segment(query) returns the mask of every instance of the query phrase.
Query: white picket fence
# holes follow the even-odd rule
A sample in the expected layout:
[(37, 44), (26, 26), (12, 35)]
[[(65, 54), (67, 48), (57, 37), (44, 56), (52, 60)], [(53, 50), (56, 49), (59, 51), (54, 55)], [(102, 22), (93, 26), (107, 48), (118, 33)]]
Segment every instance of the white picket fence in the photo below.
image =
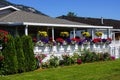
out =
[(93, 44), (89, 45), (91, 44), (85, 45), (80, 45), (82, 46), (75, 44), (77, 45), (70, 45), (64, 46), (66, 45), (62, 46), (63, 45), (59, 46), (50, 46), (52, 47), (46, 46), (35, 46), (34, 49), (34, 53), (37, 54), (42, 54), (40, 53), (45, 54), (53, 54), (54, 52), (54, 56), (55, 55), (70, 54), (71, 55), (75, 52), (79, 51), (83, 51), (85, 49), (89, 49), (91, 51), (100, 53), (103, 52), (107, 52), (111, 54), (111, 56), (115, 56), (115, 58), (120, 58), (120, 41), (114, 41), (109, 45), (97, 45)]
[(109, 47), (110, 47), (110, 52), (111, 56), (115, 56), (115, 58), (120, 58), (120, 41), (112, 41), (112, 42)]

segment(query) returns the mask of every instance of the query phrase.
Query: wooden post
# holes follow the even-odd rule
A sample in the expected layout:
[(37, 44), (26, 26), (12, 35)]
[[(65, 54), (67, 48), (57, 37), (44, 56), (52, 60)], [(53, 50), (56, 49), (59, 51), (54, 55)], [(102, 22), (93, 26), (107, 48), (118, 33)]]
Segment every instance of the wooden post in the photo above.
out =
[(25, 28), (25, 35), (28, 35), (28, 25), (26, 25)]
[(73, 28), (73, 36), (75, 39), (76, 35), (76, 28)]
[(54, 42), (54, 27), (52, 27), (52, 38)]

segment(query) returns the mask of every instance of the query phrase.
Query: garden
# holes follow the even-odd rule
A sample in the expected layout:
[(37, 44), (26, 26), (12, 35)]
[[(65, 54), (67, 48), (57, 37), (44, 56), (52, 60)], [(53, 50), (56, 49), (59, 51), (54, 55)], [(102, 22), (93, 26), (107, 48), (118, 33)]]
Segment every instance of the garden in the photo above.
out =
[[(68, 53), (60, 54), (56, 54), (53, 52), (49, 54), (42, 53), (36, 54), (34, 54), (34, 46), (39, 45), (44, 44), (41, 46), (45, 45), (46, 46), (50, 46), (52, 47), (56, 45), (61, 46), (63, 45), (66, 39), (67, 44), (67, 45), (74, 44), (81, 45), (80, 43), (84, 44), (84, 41), (88, 43), (88, 42), (93, 43), (102, 43), (109, 44), (111, 43), (111, 39), (109, 38), (105, 39), (105, 40), (100, 38), (92, 40), (88, 37), (90, 37), (90, 34), (87, 32), (82, 33), (84, 37), (85, 36), (84, 40), (77, 37), (75, 38), (69, 39), (67, 38), (69, 37), (69, 33), (67, 32), (61, 32), (60, 36), (61, 35), (62, 36), (61, 38), (57, 38), (56, 41), (52, 40), (53, 39), (48, 39), (47, 34), (47, 32), (43, 31), (44, 32), (39, 32), (40, 38), (39, 44), (35, 41), (37, 40), (31, 38), (31, 36), (26, 36), (24, 35), (20, 37), (21, 36), (18, 36), (14, 37), (7, 32), (2, 30), (0, 32), (0, 75), (8, 75), (13, 74), (26, 72), (33, 71), (37, 69), (41, 69), (54, 68), (67, 66), (84, 64), (85, 63), (97, 62), (102, 61), (115, 60), (115, 57), (110, 55), (109, 52), (94, 52), (88, 49), (85, 49), (81, 51), (78, 47), (78, 51), (75, 51), (72, 55)], [(101, 36), (101, 32), (99, 35)]]

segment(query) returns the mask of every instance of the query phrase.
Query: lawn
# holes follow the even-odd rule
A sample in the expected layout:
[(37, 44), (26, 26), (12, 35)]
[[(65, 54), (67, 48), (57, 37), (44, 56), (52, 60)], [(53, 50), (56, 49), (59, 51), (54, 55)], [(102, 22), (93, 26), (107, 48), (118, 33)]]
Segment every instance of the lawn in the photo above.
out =
[(11, 75), (7, 76), (2, 76), (1, 75), (0, 80), (120, 80), (120, 59), (113, 61), (98, 62), (92, 63), (87, 63), (79, 65), (75, 65), (60, 67), (56, 68), (44, 69), (39, 69), (35, 71), (31, 72), (24, 73), (20, 74)]

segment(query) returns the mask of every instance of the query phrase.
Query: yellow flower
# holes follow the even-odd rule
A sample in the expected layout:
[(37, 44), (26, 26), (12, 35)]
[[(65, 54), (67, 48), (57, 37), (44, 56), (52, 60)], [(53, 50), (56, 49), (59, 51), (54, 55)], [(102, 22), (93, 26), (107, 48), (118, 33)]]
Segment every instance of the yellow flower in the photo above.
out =
[(90, 33), (88, 32), (84, 32), (81, 34), (85, 37), (90, 37)]
[(103, 33), (101, 32), (96, 32), (95, 34), (96, 36), (101, 37)]
[(61, 31), (60, 36), (64, 37), (68, 37), (69, 35), (69, 33), (67, 32), (62, 32)]
[(46, 31), (38, 31), (38, 34), (43, 37), (47, 37), (48, 35)]

